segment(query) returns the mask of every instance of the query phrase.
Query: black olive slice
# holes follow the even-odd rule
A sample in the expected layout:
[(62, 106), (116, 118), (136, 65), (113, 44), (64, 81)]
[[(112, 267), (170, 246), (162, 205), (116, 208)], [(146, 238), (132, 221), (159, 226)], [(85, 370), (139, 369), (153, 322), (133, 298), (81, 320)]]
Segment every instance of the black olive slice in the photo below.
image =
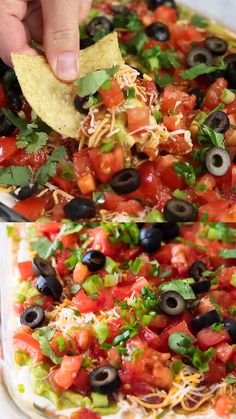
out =
[(194, 47), (187, 55), (187, 56), (186, 60), (189, 67), (193, 67), (198, 64), (206, 64), (207, 66), (211, 66), (213, 63), (213, 57), (211, 53), (208, 49), (201, 47)]
[(20, 319), (21, 324), (25, 325), (31, 328), (32, 329), (34, 329), (41, 326), (43, 323), (45, 319), (45, 313), (42, 307), (40, 306), (34, 305), (25, 309), (23, 313), (21, 314)]
[(232, 319), (227, 319), (224, 321), (224, 325), (228, 332), (231, 338), (233, 344), (236, 344), (236, 321)]
[(84, 106), (87, 101), (88, 101), (88, 97), (86, 97), (82, 98), (77, 95), (76, 94), (74, 101), (74, 103), (75, 109), (79, 111), (79, 113), (86, 115), (89, 113), (89, 109), (85, 109)]
[(191, 322), (191, 327), (197, 332), (198, 332), (203, 329), (211, 326), (212, 324), (221, 322), (218, 314), (216, 310), (212, 310), (208, 312), (198, 316), (194, 318)]
[(63, 290), (62, 286), (58, 279), (54, 276), (45, 277), (41, 275), (37, 278), (37, 282), (36, 284), (38, 291), (45, 295), (51, 296), (55, 301), (59, 300)]
[(1, 109), (0, 110), (0, 136), (6, 136), (6, 137), (11, 135), (16, 129), (16, 127), (6, 118)]
[(55, 276), (56, 274), (56, 272), (52, 265), (45, 260), (38, 256), (37, 256), (33, 258), (32, 266), (33, 270), (36, 275), (39, 276), (41, 275), (45, 277)]
[(202, 90), (198, 88), (192, 88), (189, 92), (190, 95), (195, 95), (196, 97), (196, 104), (194, 109), (200, 109), (202, 106), (204, 100), (204, 96), (205, 96)]
[(201, 261), (195, 261), (189, 268), (189, 273), (190, 277), (191, 277), (197, 282), (201, 281), (202, 279), (202, 273), (206, 271), (207, 271), (207, 267), (205, 263)]
[(165, 42), (169, 40), (170, 38), (170, 33), (169, 29), (167, 25), (161, 22), (156, 22), (146, 27), (145, 31), (147, 36), (151, 38), (153, 38), (157, 41), (161, 42)]
[(205, 48), (206, 48), (214, 55), (219, 56), (223, 55), (227, 52), (228, 48), (228, 44), (227, 41), (221, 38), (213, 36), (209, 37), (207, 37), (204, 44)]
[(88, 38), (84, 38), (80, 40), (80, 49), (82, 50), (87, 48), (95, 44), (95, 43), (91, 38), (87, 37)]
[(10, 69), (3, 61), (4, 60), (0, 59), (0, 79), (2, 79), (7, 71), (11, 70)]
[(7, 101), (8, 106), (12, 111), (17, 113), (18, 112), (22, 109), (22, 100), (19, 94), (19, 93), (16, 92), (12, 90), (9, 90), (6, 95)]
[(109, 33), (113, 31), (113, 25), (111, 21), (105, 17), (103, 16), (98, 16), (96, 17), (90, 21), (86, 27), (86, 30), (88, 34), (91, 38), (95, 35), (98, 30), (103, 29), (108, 33)]
[(90, 199), (83, 197), (78, 197), (73, 199), (68, 203), (64, 206), (64, 211), (66, 216), (70, 219), (74, 221), (93, 218), (96, 216), (96, 210), (94, 202)]
[(236, 54), (230, 54), (224, 57), (224, 61), (227, 67), (225, 72), (225, 76), (224, 76), (228, 82), (228, 87), (231, 89), (236, 89)]
[(103, 394), (110, 394), (115, 392), (120, 388), (121, 384), (117, 369), (113, 367), (108, 365), (109, 366), (102, 366), (95, 369), (89, 374), (89, 382), (92, 389), (96, 392)]
[(38, 184), (36, 183), (31, 183), (28, 185), (26, 185), (18, 188), (11, 192), (11, 195), (15, 197), (16, 199), (20, 200), (24, 200), (36, 194), (38, 190)]
[(84, 254), (84, 255), (82, 259), (82, 263), (87, 266), (90, 272), (96, 272), (103, 268), (105, 265), (106, 259), (104, 254), (99, 251), (95, 250), (91, 250)]
[(151, 225), (149, 226), (143, 227), (140, 232), (139, 239), (139, 243), (143, 251), (150, 253), (157, 251), (160, 248), (162, 240), (162, 233), (161, 231), (157, 229), (155, 225)]
[(164, 214), (165, 220), (172, 223), (175, 222), (184, 222), (193, 221), (196, 217), (195, 211), (194, 208), (191, 203), (185, 201), (180, 199), (169, 199), (165, 205), (164, 210)]
[(166, 5), (171, 7), (176, 8), (176, 4), (175, 0), (148, 0), (148, 8), (153, 11), (157, 9), (159, 7), (165, 5), (166, 7)]
[(183, 297), (178, 293), (174, 291), (166, 291), (168, 292), (163, 292), (160, 296), (158, 302), (158, 307), (161, 312), (170, 316), (177, 316), (183, 313), (186, 307), (186, 303)]
[(162, 240), (165, 242), (169, 242), (169, 241), (174, 239), (179, 236), (180, 232), (180, 231), (179, 227), (177, 223), (170, 223), (166, 222), (168, 223), (155, 223), (155, 227), (161, 231), (162, 233)]
[(115, 192), (119, 194), (127, 194), (131, 193), (135, 191), (139, 188), (141, 180), (140, 177), (138, 170), (129, 168), (131, 169), (124, 169), (115, 174), (110, 181), (110, 185)]
[(228, 171), (231, 165), (231, 161), (230, 156), (226, 149), (224, 149), (220, 147), (212, 147), (206, 154), (206, 158), (205, 162), (208, 172), (215, 176), (221, 176), (225, 175)]
[(202, 294), (208, 292), (211, 286), (211, 281), (209, 280), (201, 280), (201, 281), (191, 284), (190, 285), (192, 289), (195, 294)]
[(229, 118), (225, 112), (221, 111), (214, 111), (216, 112), (212, 112), (207, 118), (204, 123), (204, 125), (206, 125), (215, 131), (215, 132), (224, 134), (225, 133), (227, 132), (230, 127), (230, 122)]

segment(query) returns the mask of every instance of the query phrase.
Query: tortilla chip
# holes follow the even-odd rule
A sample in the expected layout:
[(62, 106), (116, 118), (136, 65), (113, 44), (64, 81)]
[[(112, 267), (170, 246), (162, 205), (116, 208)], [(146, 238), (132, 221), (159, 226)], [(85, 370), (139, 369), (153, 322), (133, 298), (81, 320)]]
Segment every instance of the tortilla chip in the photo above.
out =
[[(45, 58), (41, 56), (29, 56), (13, 54), (12, 59), (15, 71), (25, 97), (28, 102), (36, 114), (48, 125), (57, 132), (68, 137), (77, 138), (81, 120), (83, 117), (76, 110), (73, 103), (73, 85), (63, 83), (56, 78)], [(119, 49), (117, 34), (113, 33), (105, 37), (94, 45), (80, 52), (80, 78), (94, 71), (110, 68), (116, 65), (122, 65), (124, 62)]]

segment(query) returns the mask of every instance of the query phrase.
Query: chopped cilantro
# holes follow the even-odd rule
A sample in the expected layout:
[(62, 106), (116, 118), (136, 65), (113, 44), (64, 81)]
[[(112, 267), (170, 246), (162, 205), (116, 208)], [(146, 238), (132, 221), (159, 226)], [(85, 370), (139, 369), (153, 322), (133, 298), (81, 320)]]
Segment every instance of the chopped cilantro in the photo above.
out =
[(199, 27), (200, 28), (207, 28), (209, 25), (209, 23), (207, 19), (201, 16), (197, 15), (193, 15), (191, 21), (191, 23), (195, 26)]
[(60, 246), (60, 242), (58, 241), (53, 242), (48, 239), (49, 238), (43, 237), (39, 237), (36, 241), (31, 244), (32, 249), (36, 251), (38, 255), (39, 256), (44, 259), (48, 259), (50, 257), (57, 251)]
[(192, 80), (196, 78), (201, 75), (212, 73), (218, 70), (224, 70), (225, 68), (225, 66), (221, 64), (218, 66), (207, 66), (206, 64), (202, 63), (198, 64), (197, 64), (191, 68), (180, 73), (180, 76), (185, 80)]
[(96, 71), (89, 74), (84, 77), (83, 77), (74, 83), (78, 88), (77, 92), (80, 97), (84, 97), (92, 95), (96, 93), (110, 78), (112, 76), (119, 70), (119, 66), (115, 66), (115, 67), (109, 69)]
[(200, 130), (198, 135), (198, 139), (202, 145), (203, 144), (206, 147), (212, 147), (212, 145), (217, 146), (223, 148), (225, 148), (224, 138), (224, 134), (218, 133), (209, 127), (205, 125), (203, 125)]
[(175, 78), (171, 75), (167, 73), (164, 73), (161, 78), (157, 75), (155, 77), (155, 81), (159, 86), (163, 88), (164, 87), (168, 85), (169, 84), (173, 83), (174, 79)]
[(57, 171), (58, 163), (59, 163), (63, 160), (65, 156), (66, 150), (64, 146), (60, 146), (60, 147), (56, 149), (48, 159), (46, 163), (38, 169), (35, 175), (35, 179), (37, 180), (40, 185), (45, 185), (50, 178), (56, 175)]
[(192, 186), (193, 185), (196, 183), (196, 176), (194, 168), (190, 163), (184, 162), (178, 161), (180, 162), (176, 162), (173, 164), (175, 172), (184, 178), (184, 179), (187, 184), (188, 185)]
[(23, 186), (28, 185), (31, 179), (30, 169), (26, 166), (7, 166), (9, 167), (0, 168), (0, 184), (10, 185), (17, 186)]

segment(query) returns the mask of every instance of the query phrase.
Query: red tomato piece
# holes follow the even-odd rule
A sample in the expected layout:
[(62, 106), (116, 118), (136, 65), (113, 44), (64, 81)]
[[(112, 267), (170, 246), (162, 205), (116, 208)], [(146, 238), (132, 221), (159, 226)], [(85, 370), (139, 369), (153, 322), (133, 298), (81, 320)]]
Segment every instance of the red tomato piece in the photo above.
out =
[(204, 381), (206, 385), (211, 385), (222, 381), (222, 380), (226, 375), (227, 374), (226, 370), (226, 366), (220, 362), (214, 359), (210, 361), (209, 367), (209, 371), (204, 374)]
[(132, 132), (137, 133), (143, 130), (147, 126), (149, 126), (150, 122), (150, 118), (151, 114), (150, 109), (147, 105), (142, 107), (136, 107), (132, 109), (128, 109), (127, 111), (128, 123), (128, 130), (131, 134)]
[(102, 153), (99, 148), (93, 148), (89, 149), (89, 155), (92, 163), (92, 167), (99, 181), (103, 183), (108, 183), (112, 176), (118, 172), (125, 168), (125, 159), (123, 150), (121, 146), (117, 145), (112, 151), (106, 153)]
[(64, 277), (69, 274), (70, 271), (69, 270), (65, 263), (67, 259), (71, 256), (71, 252), (68, 250), (63, 250), (59, 255), (57, 258), (57, 270), (60, 276), (63, 277)]
[(175, 8), (168, 6), (161, 6), (157, 8), (154, 13), (155, 19), (158, 21), (162, 21), (168, 24), (175, 23), (177, 20), (177, 13)]
[(197, 340), (200, 347), (200, 348), (204, 350), (210, 348), (210, 347), (214, 347), (223, 342), (230, 342), (231, 339), (227, 330), (222, 330), (218, 332), (213, 331), (210, 327), (202, 330), (197, 334)]
[(98, 250), (102, 252), (105, 256), (108, 256), (112, 258), (116, 258), (118, 257), (121, 246), (120, 244), (112, 244), (109, 239), (109, 235), (102, 227), (98, 227), (93, 229), (91, 233), (91, 237), (94, 239), (90, 247), (92, 249)]
[(160, 339), (157, 335), (157, 334), (151, 331), (148, 327), (144, 326), (140, 329), (139, 335), (143, 341), (144, 340), (148, 345), (148, 346), (154, 349), (158, 348), (160, 345)]
[(233, 346), (228, 344), (227, 342), (222, 342), (224, 343), (220, 343), (216, 348), (216, 355), (219, 360), (225, 364), (229, 361), (232, 356), (234, 351)]
[(68, 344), (67, 340), (63, 335), (62, 333), (58, 332), (52, 337), (54, 338), (50, 341), (50, 345), (53, 350), (58, 357), (62, 357), (67, 353), (68, 349)]
[(192, 44), (193, 42), (199, 45), (202, 45), (204, 41), (204, 37), (202, 33), (200, 32), (196, 26), (192, 25), (181, 25), (177, 24), (171, 26), (171, 39), (173, 44), (175, 48), (180, 49), (183, 53), (187, 53), (192, 48)]
[(78, 411), (79, 412), (72, 413), (71, 418), (69, 419), (101, 419), (101, 416), (94, 412), (86, 408), (83, 408)]
[(159, 351), (160, 349), (163, 351), (168, 351), (169, 349), (168, 342), (169, 336), (173, 334), (178, 332), (182, 332), (194, 338), (194, 337), (190, 331), (187, 324), (185, 320), (174, 326), (172, 326), (166, 329), (159, 335), (160, 341)]
[(119, 213), (135, 214), (136, 214), (143, 210), (143, 207), (141, 203), (135, 200), (130, 200), (126, 201), (122, 201), (117, 204), (117, 206), (116, 211)]
[(17, 212), (31, 221), (35, 221), (43, 215), (45, 208), (46, 203), (45, 198), (46, 197), (31, 197), (22, 201), (18, 201), (14, 206), (13, 209)]
[(105, 104), (106, 107), (110, 109), (115, 108), (123, 104), (125, 100), (125, 98), (124, 94), (119, 85), (115, 80), (112, 80), (108, 89), (99, 89), (99, 94), (101, 95), (102, 99)]
[(7, 104), (7, 102), (3, 88), (3, 87), (0, 83), (0, 108), (2, 108), (6, 106)]
[(208, 110), (212, 110), (216, 108), (221, 102), (220, 98), (223, 91), (227, 88), (228, 84), (226, 80), (223, 78), (219, 78), (211, 85), (206, 93), (204, 101), (204, 107)]
[(71, 181), (64, 179), (63, 178), (59, 176), (56, 176), (51, 179), (52, 183), (59, 187), (62, 190), (69, 194), (70, 194), (72, 189), (72, 185), (73, 185)]
[(229, 418), (231, 413), (232, 413), (235, 406), (235, 399), (232, 397), (225, 395), (222, 394), (217, 400), (215, 406), (215, 410), (218, 417), (223, 418)]
[(15, 165), (20, 166), (29, 165), (31, 168), (36, 169), (40, 168), (46, 161), (47, 159), (47, 155), (44, 151), (40, 150), (34, 153), (28, 153), (24, 150), (18, 150), (17, 152), (7, 158), (6, 162), (4, 162), (4, 166), (9, 165)]
[(33, 278), (35, 276), (34, 272), (32, 268), (32, 261), (27, 261), (25, 262), (18, 262), (18, 264), (17, 265), (20, 272), (21, 278), (24, 281), (26, 281)]
[(177, 174), (174, 169), (174, 163), (179, 161), (180, 160), (171, 155), (168, 155), (164, 156), (160, 156), (156, 159), (155, 164), (156, 169), (159, 174), (161, 179), (163, 183), (169, 187), (173, 192), (177, 189), (184, 189), (186, 185), (185, 181), (184, 181), (183, 177)]
[(83, 150), (78, 152), (74, 153), (73, 158), (73, 164), (78, 185), (82, 194), (86, 195), (87, 194), (93, 193), (96, 189), (96, 183), (91, 161), (87, 150)]
[(83, 357), (81, 356), (83, 355), (71, 356), (67, 356), (65, 355), (64, 357), (61, 365), (55, 372), (53, 379), (58, 386), (66, 390), (67, 390), (72, 386), (73, 382), (77, 375), (77, 374), (81, 367)]
[(99, 311), (101, 308), (101, 301), (99, 297), (97, 297), (93, 299), (87, 295), (83, 289), (81, 289), (75, 296), (72, 300), (73, 305), (82, 313), (87, 313), (91, 312), (95, 313)]
[(78, 393), (86, 395), (90, 392), (91, 388), (89, 382), (89, 377), (88, 372), (84, 369), (82, 368), (77, 374), (77, 375), (73, 382), (73, 387)]
[(8, 137), (6, 138), (0, 138), (0, 163), (7, 159), (16, 153), (17, 149), (16, 142), (16, 138), (14, 137)]
[(38, 362), (42, 361), (44, 356), (40, 348), (39, 342), (28, 333), (20, 330), (14, 333), (13, 338), (13, 344), (16, 350), (20, 350), (27, 353), (34, 361)]

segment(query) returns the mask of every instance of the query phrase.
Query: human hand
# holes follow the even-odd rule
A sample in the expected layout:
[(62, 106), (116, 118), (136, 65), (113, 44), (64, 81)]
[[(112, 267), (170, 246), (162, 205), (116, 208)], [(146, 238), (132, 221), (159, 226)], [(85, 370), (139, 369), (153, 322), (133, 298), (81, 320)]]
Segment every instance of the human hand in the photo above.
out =
[(86, 18), (89, 12), (91, 6), (92, 0), (0, 0), (0, 55), (6, 64), (11, 65), (11, 53), (15, 52), (24, 54), (37, 55), (37, 53), (31, 46), (32, 39), (44, 45), (46, 56), (48, 61), (57, 77), (62, 80), (67, 81), (72, 81), (76, 79), (78, 75), (79, 39), (79, 22)]

